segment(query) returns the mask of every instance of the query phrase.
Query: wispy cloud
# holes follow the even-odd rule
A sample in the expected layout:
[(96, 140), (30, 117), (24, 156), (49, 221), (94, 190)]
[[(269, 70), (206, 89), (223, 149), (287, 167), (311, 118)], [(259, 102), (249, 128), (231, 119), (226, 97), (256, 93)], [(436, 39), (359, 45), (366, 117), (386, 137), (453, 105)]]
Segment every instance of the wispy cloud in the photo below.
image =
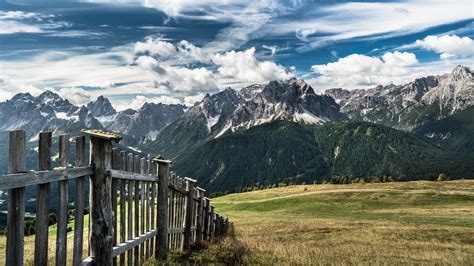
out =
[(450, 1), (432, 0), (428, 1), (414, 0), (399, 2), (374, 2), (370, 3), (352, 2), (326, 6), (310, 10), (299, 17), (277, 21), (265, 28), (268, 34), (281, 35), (295, 33), (297, 37), (306, 43), (297, 50), (303, 52), (332, 44), (339, 41), (357, 38), (366, 40), (383, 39), (419, 32), (431, 27), (451, 23), (468, 19), (472, 19), (472, 4), (471, 0)]
[(72, 26), (67, 22), (55, 20), (55, 15), (50, 15), (30, 12), (16, 11), (0, 11), (0, 24), (2, 25), (0, 28), (0, 34), (28, 33), (41, 33), (53, 30), (59, 28), (63, 28)]

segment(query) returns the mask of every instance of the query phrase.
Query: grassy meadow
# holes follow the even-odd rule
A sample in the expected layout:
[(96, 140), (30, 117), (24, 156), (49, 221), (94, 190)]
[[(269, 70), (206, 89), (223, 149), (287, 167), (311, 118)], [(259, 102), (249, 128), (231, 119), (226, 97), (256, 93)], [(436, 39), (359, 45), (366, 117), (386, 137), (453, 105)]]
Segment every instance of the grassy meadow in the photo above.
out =
[(219, 244), (210, 245), (207, 249), (175, 254), (171, 258), (172, 262), (267, 264), (296, 264), (300, 265), (319, 264), (443, 264), (468, 265), (474, 263), (474, 180), (461, 180), (459, 181), (435, 182), (423, 181), (400, 183), (354, 184), (348, 185), (301, 185), (229, 195), (212, 199), (217, 212), (228, 216), (233, 223), (234, 231)]
[[(469, 265), (474, 261), (474, 180), (460, 180), (456, 181), (435, 182), (423, 181), (400, 183), (382, 183), (339, 185), (326, 184), (322, 185), (300, 185), (228, 195), (212, 199), (217, 212), (226, 216), (233, 222), (233, 228), (227, 237), (216, 243), (200, 243), (187, 252), (174, 252), (170, 254), (169, 263), (222, 264), (282, 264), (286, 265), (331, 264), (440, 264)], [(34, 242), (34, 236), (27, 236), (25, 240), (25, 265), (32, 265)], [(50, 227), (49, 250), (50, 265), (54, 265), (56, 225)], [(68, 259), (72, 256), (73, 232), (68, 232)], [(0, 253), (5, 254), (5, 236), (0, 236)], [(5, 257), (0, 255), (0, 265), (5, 265)], [(157, 263), (150, 259), (145, 265), (153, 265)], [(87, 227), (83, 235), (87, 240)], [(87, 248), (84, 241), (84, 258)], [(89, 221), (86, 214), (85, 225)], [(68, 225), (74, 228), (73, 221)]]

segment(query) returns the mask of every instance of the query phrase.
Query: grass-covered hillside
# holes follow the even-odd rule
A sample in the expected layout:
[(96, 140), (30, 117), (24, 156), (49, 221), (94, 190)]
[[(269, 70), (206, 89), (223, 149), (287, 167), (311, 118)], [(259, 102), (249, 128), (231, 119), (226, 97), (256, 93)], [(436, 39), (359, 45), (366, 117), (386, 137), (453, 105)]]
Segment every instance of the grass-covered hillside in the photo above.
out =
[(474, 156), (446, 151), (430, 143), (417, 135), (370, 123), (351, 121), (340, 121), (328, 122), (322, 125), (305, 125), (282, 121), (274, 122), (228, 134), (191, 148), (177, 157), (172, 169), (183, 176), (195, 176), (203, 186), (211, 191), (233, 191), (241, 187), (272, 184), (282, 182), (310, 183), (328, 180), (334, 176), (353, 176), (362, 178), (390, 176), (395, 180), (415, 180), (424, 179), (444, 173), (451, 178), (474, 178)]
[(400, 183), (359, 184), (341, 185), (301, 185), (228, 195), (213, 199), (213, 203), (217, 211), (226, 216), (233, 222), (234, 232), (222, 242), (204, 250), (176, 255), (173, 260), (177, 262), (216, 263), (242, 263), (250, 265), (298, 265), (321, 264), (325, 265), (358, 264), (394, 265), (419, 264), (433, 265), (438, 264), (471, 265), (474, 259), (474, 180), (459, 180), (458, 181), (436, 182), (421, 181)]

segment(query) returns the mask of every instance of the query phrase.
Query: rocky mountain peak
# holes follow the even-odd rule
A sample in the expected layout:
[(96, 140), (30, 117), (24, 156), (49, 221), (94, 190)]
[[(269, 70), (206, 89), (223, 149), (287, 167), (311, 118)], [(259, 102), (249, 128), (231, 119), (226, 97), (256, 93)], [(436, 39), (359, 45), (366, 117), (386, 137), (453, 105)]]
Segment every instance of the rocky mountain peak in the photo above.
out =
[(450, 74), (451, 78), (458, 79), (466, 79), (473, 78), (473, 73), (469, 67), (459, 65), (457, 66), (456, 66)]
[(33, 102), (37, 99), (34, 97), (29, 93), (19, 93), (15, 95), (14, 96), (10, 101), (13, 102), (21, 101), (22, 102)]
[(88, 103), (87, 107), (92, 114), (93, 116), (98, 117), (115, 115), (117, 113), (115, 109), (113, 107), (108, 99), (101, 95), (96, 100), (96, 101)]
[(46, 90), (37, 97), (37, 98), (40, 102), (44, 104), (48, 104), (56, 102), (68, 101), (67, 100), (63, 100), (58, 94), (53, 92), (49, 90)]

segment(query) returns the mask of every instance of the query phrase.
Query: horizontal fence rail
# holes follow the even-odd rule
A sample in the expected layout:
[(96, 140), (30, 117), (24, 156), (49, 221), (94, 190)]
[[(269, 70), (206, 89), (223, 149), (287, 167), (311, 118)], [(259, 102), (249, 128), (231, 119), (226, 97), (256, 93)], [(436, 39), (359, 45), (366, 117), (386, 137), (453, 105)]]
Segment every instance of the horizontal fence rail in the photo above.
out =
[[(36, 212), (34, 252), (34, 265), (45, 265), (53, 263), (61, 265), (140, 265), (152, 257), (160, 261), (166, 260), (169, 251), (189, 249), (194, 242), (217, 240), (226, 233), (229, 225), (229, 221), (215, 212), (209, 198), (205, 197), (205, 190), (196, 186), (196, 181), (190, 178), (183, 178), (170, 171), (171, 162), (160, 156), (143, 158), (138, 155), (113, 148), (113, 141), (120, 142), (120, 136), (116, 134), (92, 130), (83, 130), (84, 135), (74, 138), (75, 148), (74, 164), (69, 156), (70, 138), (67, 134), (58, 137), (59, 151), (57, 159), (57, 167), (52, 168), (52, 132), (39, 133), (38, 154), (38, 169), (26, 171), (26, 147), (25, 130), (9, 131), (9, 151), (8, 174), (0, 176), (0, 190), (6, 190), (8, 194), (6, 257), (6, 265), (23, 265), (25, 261), (24, 255), (25, 209), (25, 187), (36, 187)], [(55, 241), (55, 255), (48, 254), (50, 244), (49, 225), (52, 185), (57, 185), (57, 229)], [(75, 196), (73, 214), (69, 213), (69, 190), (67, 185), (71, 182), (75, 182)], [(73, 239), (68, 242), (68, 224), (72, 215), (74, 219), (74, 228)], [(90, 163), (86, 157), (86, 135), (90, 136)], [(86, 201), (89, 205), (89, 223), (85, 225)], [(89, 198), (85, 197), (85, 183), (89, 181)], [(68, 254), (68, 245), (72, 245), (72, 254)]]

